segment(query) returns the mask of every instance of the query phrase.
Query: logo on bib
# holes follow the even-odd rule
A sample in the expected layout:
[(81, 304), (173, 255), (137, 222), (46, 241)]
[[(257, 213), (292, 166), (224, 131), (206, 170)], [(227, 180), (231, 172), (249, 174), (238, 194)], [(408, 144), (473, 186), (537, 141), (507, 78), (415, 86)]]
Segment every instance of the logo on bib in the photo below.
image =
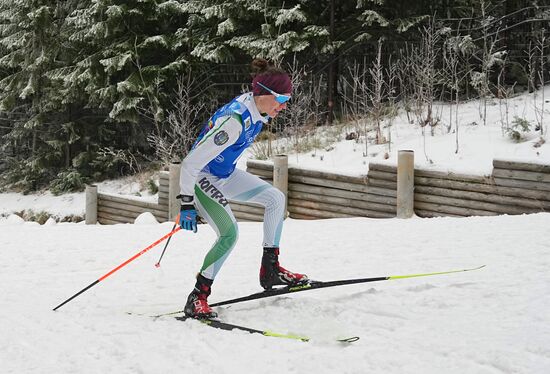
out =
[(214, 136), (214, 143), (219, 146), (223, 145), (224, 144), (228, 141), (229, 137), (229, 136), (226, 131), (223, 131), (223, 130), (219, 132)]

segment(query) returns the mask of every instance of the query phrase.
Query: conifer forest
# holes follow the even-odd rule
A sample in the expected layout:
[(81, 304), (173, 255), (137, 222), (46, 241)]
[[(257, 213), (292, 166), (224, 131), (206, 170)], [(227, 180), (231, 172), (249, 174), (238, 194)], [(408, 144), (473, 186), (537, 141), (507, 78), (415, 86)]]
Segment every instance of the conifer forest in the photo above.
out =
[(279, 137), (305, 126), (319, 126), (368, 117), (364, 131), (376, 134), (375, 141), (383, 141), (380, 120), (398, 109), (406, 110), (413, 123), (433, 129), (439, 121), (430, 109), (435, 100), (456, 103), (474, 98), (510, 97), (520, 92), (533, 91), (550, 82), (550, 3), (546, 0), (290, 0), (0, 0), (0, 186), (4, 189), (28, 192), (47, 187), (58, 192), (81, 190), (87, 182), (116, 177), (178, 161), (187, 153), (204, 122), (218, 106), (250, 88), (250, 61), (256, 57), (267, 58), (291, 73), (294, 85), (293, 99), (289, 109), (265, 130)]

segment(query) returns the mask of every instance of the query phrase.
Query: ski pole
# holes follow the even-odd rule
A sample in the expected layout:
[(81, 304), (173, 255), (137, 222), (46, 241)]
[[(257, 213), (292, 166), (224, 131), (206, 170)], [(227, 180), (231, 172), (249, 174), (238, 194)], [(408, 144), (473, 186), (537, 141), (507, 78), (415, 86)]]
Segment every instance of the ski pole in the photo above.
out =
[(53, 311), (55, 311), (59, 308), (78, 296), (94, 286), (114, 273), (154, 247), (163, 241), (170, 237), (181, 229), (181, 227), (176, 228), (167, 234), (139, 252), (104, 275), (66, 300), (54, 308)]
[[(169, 237), (167, 241), (159, 258), (159, 259), (155, 265), (155, 267), (159, 268), (160, 267), (160, 263), (169, 244), (171, 239), (171, 237)], [(179, 219), (179, 213), (177, 217), (176, 216), (176, 221), (173, 226), (172, 231), (175, 229), (178, 223)]]

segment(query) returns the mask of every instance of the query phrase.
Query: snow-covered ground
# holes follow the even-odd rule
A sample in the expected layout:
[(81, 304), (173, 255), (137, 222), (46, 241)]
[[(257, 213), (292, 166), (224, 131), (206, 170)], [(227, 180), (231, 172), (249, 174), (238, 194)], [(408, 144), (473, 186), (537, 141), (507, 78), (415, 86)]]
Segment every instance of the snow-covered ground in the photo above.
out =
[[(47, 192), (25, 196), (11, 193), (0, 194), (0, 254), (3, 260), (0, 275), (0, 373), (228, 373), (245, 372), (264, 373), (507, 373), (534, 374), (550, 372), (550, 213), (519, 216), (385, 220), (360, 218), (313, 221), (286, 220), (280, 256), (284, 266), (322, 280), (445, 271), (488, 265), (477, 271), (332, 288), (217, 308), (223, 320), (259, 329), (312, 337), (309, 343), (213, 329), (193, 322), (180, 322), (168, 317), (157, 320), (127, 313), (155, 314), (181, 309), (194, 283), (194, 276), (215, 236), (210, 226), (200, 226), (198, 235), (182, 231), (174, 236), (160, 269), (154, 267), (162, 248), (161, 244), (53, 313), (52, 308), (170, 231), (171, 223), (157, 224), (145, 215), (134, 225), (91, 226), (50, 220), (44, 225), (24, 221), (11, 213), (24, 210), (45, 211), (60, 218), (66, 215), (84, 215), (84, 194), (53, 196)], [(459, 153), (455, 154), (455, 134), (438, 129), (435, 136), (421, 136), (419, 127), (408, 124), (403, 113), (392, 125), (390, 161), (395, 161), (398, 149), (414, 149), (418, 166), (484, 174), (491, 172), (491, 159), (498, 157), (550, 164), (550, 144), (541, 144), (539, 133), (526, 133), (526, 142), (515, 144), (502, 134), (498, 102), (489, 107), (488, 127), (480, 124), (476, 102), (463, 104), (460, 110)], [(258, 272), (261, 253), (261, 223), (241, 223), (239, 243), (217, 278), (210, 301), (217, 301), (259, 291)], [(369, 157), (362, 158), (362, 144), (341, 140), (329, 151), (318, 151), (314, 154), (290, 155), (289, 162), (304, 167), (355, 174), (367, 173), (369, 160), (381, 160), (389, 145), (369, 145)], [(101, 182), (100, 192), (147, 195), (135, 180)], [(517, 116), (535, 122), (531, 95), (522, 95), (510, 101), (510, 118)], [(334, 342), (335, 337), (358, 335), (362, 339), (348, 346)], [(550, 113), (545, 114), (545, 129), (550, 130)]]
[[(73, 224), (42, 225), (3, 220), (0, 229), (0, 245), (3, 265), (0, 274), (0, 337), (0, 365), (2, 373), (239, 373), (488, 373), (547, 373), (550, 364), (550, 213), (522, 216), (388, 220), (358, 218), (315, 221), (286, 220), (282, 244), (282, 264), (318, 280), (407, 274), (450, 270), (488, 265), (473, 272), (372, 283), (314, 291), (217, 308), (222, 319), (255, 328), (311, 336), (309, 343), (213, 329), (194, 322), (180, 322), (168, 317), (157, 320), (143, 316), (129, 316), (126, 312), (153, 314), (181, 309), (206, 249), (216, 236), (208, 226), (201, 225), (197, 235), (181, 232), (175, 235), (159, 269), (154, 266), (162, 247), (153, 249), (55, 312), (51, 309), (169, 231), (172, 224), (93, 226)], [(261, 252), (261, 223), (242, 223), (239, 243), (215, 281), (211, 302), (259, 291), (257, 278)], [(333, 342), (334, 337), (358, 335), (362, 339), (348, 346)]]

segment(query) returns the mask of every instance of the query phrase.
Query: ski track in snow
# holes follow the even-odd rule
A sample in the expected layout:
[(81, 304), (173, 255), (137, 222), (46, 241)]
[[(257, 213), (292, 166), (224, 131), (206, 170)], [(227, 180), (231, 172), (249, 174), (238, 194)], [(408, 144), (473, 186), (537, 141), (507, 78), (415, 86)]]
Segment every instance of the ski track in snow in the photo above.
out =
[[(217, 308), (222, 320), (254, 328), (311, 336), (309, 343), (213, 329), (191, 321), (181, 322), (169, 317), (155, 320), (146, 316), (129, 316), (125, 312), (155, 314), (181, 309), (205, 253), (215, 236), (210, 227), (201, 225), (196, 235), (185, 232), (175, 235), (159, 269), (153, 267), (162, 249), (161, 244), (53, 313), (51, 309), (171, 230), (171, 224), (94, 226), (63, 224), (48, 226), (0, 223), (0, 247), (2, 251), (0, 327), (0, 365), (2, 373), (235, 373), (239, 372), (276, 373), (547, 373), (550, 364), (550, 213), (519, 216), (386, 220), (356, 218), (313, 221), (286, 220), (281, 248), (282, 265), (321, 280), (422, 273), (488, 265), (484, 269), (464, 273), (389, 281), (317, 290)], [(240, 241), (214, 283), (211, 302), (259, 291), (258, 274), (261, 252), (261, 223), (241, 223)], [(359, 335), (361, 340), (347, 346), (333, 341), (335, 337)]]

